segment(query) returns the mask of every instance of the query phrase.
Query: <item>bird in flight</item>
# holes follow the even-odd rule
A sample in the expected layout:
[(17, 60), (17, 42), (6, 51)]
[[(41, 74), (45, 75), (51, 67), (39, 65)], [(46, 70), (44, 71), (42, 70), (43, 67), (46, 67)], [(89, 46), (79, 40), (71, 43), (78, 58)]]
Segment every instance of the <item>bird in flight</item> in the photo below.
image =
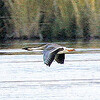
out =
[(63, 46), (56, 44), (52, 43), (48, 43), (50, 44), (47, 44), (43, 46), (37, 48), (27, 47), (22, 49), (24, 49), (29, 51), (38, 50), (43, 50), (43, 59), (45, 64), (50, 67), (50, 66), (54, 60), (58, 63), (63, 64), (64, 64), (65, 54), (69, 53), (67, 52), (75, 51), (75, 49), (71, 48), (67, 48)]

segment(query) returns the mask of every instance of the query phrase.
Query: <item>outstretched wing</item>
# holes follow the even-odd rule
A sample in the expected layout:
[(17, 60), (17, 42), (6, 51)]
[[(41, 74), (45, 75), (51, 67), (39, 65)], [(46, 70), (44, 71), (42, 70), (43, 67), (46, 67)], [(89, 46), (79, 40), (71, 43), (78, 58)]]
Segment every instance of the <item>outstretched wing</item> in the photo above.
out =
[(60, 50), (62, 50), (62, 48), (57, 45), (49, 45), (44, 49), (43, 53), (43, 57), (44, 63), (48, 66), (50, 66), (53, 61), (55, 58), (55, 57)]
[(55, 61), (61, 64), (64, 64), (65, 54), (57, 54), (55, 57)]

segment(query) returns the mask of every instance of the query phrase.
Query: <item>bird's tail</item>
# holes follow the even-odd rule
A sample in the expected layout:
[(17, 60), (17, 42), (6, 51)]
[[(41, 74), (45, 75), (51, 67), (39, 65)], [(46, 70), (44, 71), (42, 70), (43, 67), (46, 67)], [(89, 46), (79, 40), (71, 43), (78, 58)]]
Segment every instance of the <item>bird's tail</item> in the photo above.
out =
[(21, 49), (27, 50), (30, 51), (34, 50), (32, 48), (32, 47), (25, 47)]
[(43, 50), (46, 46), (45, 44), (44, 46), (36, 47), (32, 48), (34, 47), (26, 47), (22, 48), (22, 49), (30, 51), (37, 50)]

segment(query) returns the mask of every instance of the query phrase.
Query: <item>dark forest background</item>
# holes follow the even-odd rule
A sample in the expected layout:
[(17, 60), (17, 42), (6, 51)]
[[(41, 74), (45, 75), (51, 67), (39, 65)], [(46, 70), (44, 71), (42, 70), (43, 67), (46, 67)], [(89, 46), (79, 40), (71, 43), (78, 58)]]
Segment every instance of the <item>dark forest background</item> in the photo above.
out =
[(100, 38), (100, 0), (0, 0), (0, 39), (1, 41), (5, 41), (11, 39), (13, 40), (18, 39), (38, 39), (42, 41), (62, 40), (62, 41), (70, 39), (77, 39), (81, 38), (86, 39), (96, 38)]

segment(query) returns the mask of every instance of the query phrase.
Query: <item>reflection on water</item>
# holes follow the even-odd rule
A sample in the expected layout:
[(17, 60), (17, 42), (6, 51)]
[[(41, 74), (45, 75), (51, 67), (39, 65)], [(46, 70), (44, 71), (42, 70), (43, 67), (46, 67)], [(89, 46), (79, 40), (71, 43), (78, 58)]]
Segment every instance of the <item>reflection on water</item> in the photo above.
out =
[[(20, 48), (28, 46), (31, 47), (31, 46), (34, 47), (43, 45), (49, 42), (40, 42), (36, 41), (22, 40), (18, 41), (20, 40), (15, 40), (17, 41), (7, 41), (3, 43), (0, 43), (0, 48)], [(65, 46), (68, 47), (81, 48), (100, 48), (100, 40), (96, 40), (86, 41), (82, 41), (78, 40), (80, 41), (73, 41), (59, 42), (52, 42), (55, 43), (60, 44)]]
[(100, 45), (98, 41), (84, 42), (56, 42), (56, 43), (64, 45), (68, 47), (75, 47), (76, 51), (71, 54), (66, 54), (65, 59), (65, 63), (63, 64), (59, 64), (54, 61), (51, 67), (47, 67), (43, 62), (43, 55), (41, 55), (42, 51), (34, 51), (34, 52), (22, 50), (21, 48), (23, 47), (30, 46), (34, 46), (34, 47), (42, 45), (47, 43), (41, 43), (24, 41), (22, 42), (11, 43), (5, 44), (1, 44), (0, 54), (0, 100), (99, 100), (100, 98)]

